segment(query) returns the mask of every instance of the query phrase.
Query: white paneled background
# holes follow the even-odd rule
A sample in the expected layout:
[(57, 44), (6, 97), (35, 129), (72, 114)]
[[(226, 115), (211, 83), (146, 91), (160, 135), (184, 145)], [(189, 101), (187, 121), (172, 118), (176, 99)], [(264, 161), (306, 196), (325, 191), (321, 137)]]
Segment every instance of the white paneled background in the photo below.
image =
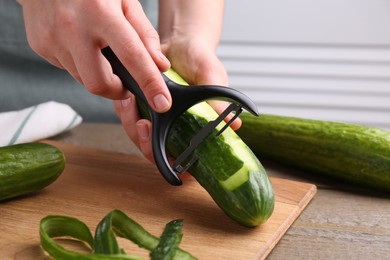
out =
[(261, 113), (266, 113), (354, 123), (379, 127), (390, 130), (390, 0), (274, 0), (270, 1), (260, 0), (226, 0), (224, 25), (221, 43), (217, 51), (228, 72), (231, 86), (240, 90), (249, 95), (257, 104)]

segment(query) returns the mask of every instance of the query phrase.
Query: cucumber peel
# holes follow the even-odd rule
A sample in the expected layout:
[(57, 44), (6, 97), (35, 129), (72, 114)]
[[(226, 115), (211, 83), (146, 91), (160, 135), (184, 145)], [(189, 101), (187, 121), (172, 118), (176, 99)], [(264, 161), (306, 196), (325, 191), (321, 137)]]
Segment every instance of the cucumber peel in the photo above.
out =
[[(119, 247), (116, 236), (123, 237), (152, 252), (157, 249), (157, 254), (161, 259), (168, 256), (172, 259), (192, 260), (197, 259), (187, 252), (180, 249), (178, 246), (181, 236), (182, 221), (174, 221), (170, 224), (168, 223), (166, 229), (160, 239), (152, 235), (139, 224), (129, 217), (123, 212), (119, 210), (113, 210), (104, 217), (99, 223), (96, 229), (94, 237), (86, 224), (80, 220), (72, 217), (51, 215), (47, 216), (40, 221), (40, 234), (41, 246), (45, 251), (56, 259), (115, 260), (113, 259), (134, 260), (138, 260), (143, 259), (137, 256), (126, 254), (124, 250)], [(83, 242), (90, 251), (90, 253), (83, 253), (70, 250), (57, 243), (56, 238), (68, 238)], [(165, 251), (158, 250), (159, 244), (168, 246), (169, 250)]]

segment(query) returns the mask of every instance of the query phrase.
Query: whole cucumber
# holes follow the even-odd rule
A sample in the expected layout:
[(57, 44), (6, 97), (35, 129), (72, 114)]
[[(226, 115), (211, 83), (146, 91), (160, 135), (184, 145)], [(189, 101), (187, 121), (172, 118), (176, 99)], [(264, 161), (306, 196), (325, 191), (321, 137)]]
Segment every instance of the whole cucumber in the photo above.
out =
[(56, 180), (62, 172), (65, 166), (65, 157), (61, 150), (49, 144), (41, 143), (26, 143), (3, 147), (0, 147), (0, 201), (3, 200), (35, 192), (44, 188)]
[(260, 158), (268, 158), (284, 164), (297, 167), (311, 171), (325, 174), (341, 180), (384, 191), (390, 191), (390, 132), (382, 129), (352, 124), (273, 115), (262, 115), (257, 118), (244, 113), (240, 116), (244, 125), (236, 132)]

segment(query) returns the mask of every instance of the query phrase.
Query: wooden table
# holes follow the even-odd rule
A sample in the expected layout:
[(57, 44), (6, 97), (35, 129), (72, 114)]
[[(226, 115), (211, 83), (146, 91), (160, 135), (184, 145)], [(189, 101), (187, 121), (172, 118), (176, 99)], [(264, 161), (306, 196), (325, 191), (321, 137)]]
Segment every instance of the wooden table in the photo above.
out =
[[(333, 180), (320, 176), (293, 170), (267, 161), (262, 161), (270, 176), (279, 177), (312, 183), (317, 185), (318, 191), (316, 195), (309, 205), (294, 223), (269, 255), (268, 259), (390, 259), (390, 196), (380, 194), (344, 184), (340, 184)], [(85, 123), (74, 129), (52, 139), (64, 142), (131, 154), (141, 155), (125, 134), (120, 125), (110, 124), (99, 124)]]

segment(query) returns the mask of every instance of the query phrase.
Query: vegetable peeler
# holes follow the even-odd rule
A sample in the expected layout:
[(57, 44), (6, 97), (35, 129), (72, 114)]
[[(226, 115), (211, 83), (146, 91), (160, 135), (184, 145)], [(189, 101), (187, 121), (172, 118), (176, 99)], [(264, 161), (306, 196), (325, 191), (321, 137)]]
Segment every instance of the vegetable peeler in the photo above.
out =
[[(172, 97), (172, 105), (169, 111), (162, 113), (155, 112), (149, 105), (141, 89), (135, 80), (112, 51), (109, 46), (101, 50), (103, 54), (110, 63), (114, 72), (121, 80), (123, 85), (140, 101), (147, 105), (151, 119), (152, 125), (152, 145), (155, 162), (160, 172), (167, 182), (173, 185), (181, 185), (182, 183), (178, 175), (188, 170), (197, 160), (196, 155), (188, 159), (196, 148), (217, 126), (226, 116), (233, 112), (234, 115), (215, 136), (218, 136), (237, 118), (244, 108), (254, 115), (258, 115), (257, 107), (249, 97), (234, 89), (222, 86), (210, 85), (185, 86), (177, 83), (171, 80), (162, 73), (162, 75)], [(225, 100), (232, 103), (214, 120), (205, 125), (192, 139), (188, 147), (176, 159), (171, 167), (166, 150), (169, 132), (178, 117), (190, 108), (196, 104), (210, 99), (219, 100)], [(189, 161), (184, 165), (182, 165), (184, 161)]]

